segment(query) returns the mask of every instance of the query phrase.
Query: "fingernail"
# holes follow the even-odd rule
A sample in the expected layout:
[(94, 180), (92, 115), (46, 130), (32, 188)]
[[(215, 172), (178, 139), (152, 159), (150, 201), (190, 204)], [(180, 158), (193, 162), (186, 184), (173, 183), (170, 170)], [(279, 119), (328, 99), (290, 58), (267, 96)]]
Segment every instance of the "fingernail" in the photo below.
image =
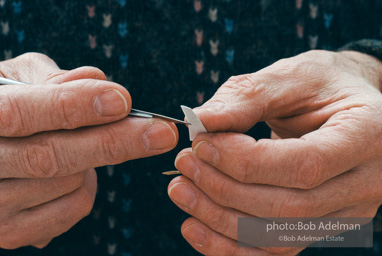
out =
[(205, 230), (198, 225), (196, 224), (192, 224), (190, 225), (184, 229), (182, 233), (185, 238), (191, 242), (199, 246), (203, 246), (206, 244), (207, 238)]
[(215, 147), (211, 144), (205, 141), (201, 141), (194, 147), (193, 152), (195, 156), (204, 161), (214, 166), (215, 166), (218, 164), (219, 160), (219, 156), (218, 152)]
[(194, 206), (196, 201), (196, 197), (194, 191), (187, 184), (183, 182), (180, 182), (175, 184), (169, 188), (168, 193), (169, 197), (174, 201), (180, 206), (189, 212)]
[(196, 163), (194, 158), (192, 157), (192, 153), (184, 153), (186, 154), (178, 155), (175, 161), (175, 164), (176, 168), (182, 172), (182, 174), (186, 176), (192, 180), (196, 183), (198, 183), (199, 179), (200, 173), (199, 169)]
[(158, 150), (170, 148), (174, 147), (176, 144), (176, 135), (173, 129), (166, 122), (160, 121), (154, 121), (153, 123), (149, 124), (145, 131), (143, 135), (143, 142), (146, 149), (151, 150)]
[(101, 95), (97, 96), (94, 102), (94, 108), (97, 113), (101, 116), (114, 116), (121, 115), (127, 112), (128, 108), (127, 100), (125, 98), (122, 94), (122, 93), (117, 90), (113, 89), (111, 89), (103, 92)]

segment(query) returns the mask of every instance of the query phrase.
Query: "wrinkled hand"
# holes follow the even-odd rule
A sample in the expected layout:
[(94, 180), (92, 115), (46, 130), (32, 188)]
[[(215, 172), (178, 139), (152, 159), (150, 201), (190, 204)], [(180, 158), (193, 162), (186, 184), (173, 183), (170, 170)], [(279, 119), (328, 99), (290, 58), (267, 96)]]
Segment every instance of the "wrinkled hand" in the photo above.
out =
[(91, 67), (84, 67), (69, 71), (60, 70), (52, 60), (41, 54), (29, 53), (8, 61), (0, 62), (0, 76), (29, 83), (28, 85), (4, 85), (0, 87), (0, 247), (10, 249), (28, 245), (43, 247), (53, 238), (66, 231), (90, 212), (94, 201), (97, 185), (96, 174), (93, 168), (99, 166), (120, 163), (127, 160), (149, 156), (166, 152), (176, 145), (178, 135), (175, 125), (153, 119), (133, 118), (126, 118), (131, 107), (130, 94), (120, 85), (107, 81), (102, 71)]
[[(194, 216), (184, 222), (181, 229), (184, 237), (198, 251), (207, 255), (295, 255), (303, 248), (237, 248), (237, 221), (239, 216), (276, 217), (374, 217), (382, 201), (382, 96), (380, 92), (382, 63), (370, 56), (355, 52), (343, 52), (311, 51), (292, 58), (281, 60), (270, 66), (253, 74), (236, 76), (229, 79), (208, 102), (195, 110), (210, 133), (199, 135), (194, 141), (191, 149), (185, 149), (177, 156), (175, 165), (184, 174), (170, 182), (168, 192), (172, 200), (183, 210)], [(273, 140), (263, 139), (257, 141), (241, 133), (246, 131), (260, 121), (266, 121), (271, 128)]]

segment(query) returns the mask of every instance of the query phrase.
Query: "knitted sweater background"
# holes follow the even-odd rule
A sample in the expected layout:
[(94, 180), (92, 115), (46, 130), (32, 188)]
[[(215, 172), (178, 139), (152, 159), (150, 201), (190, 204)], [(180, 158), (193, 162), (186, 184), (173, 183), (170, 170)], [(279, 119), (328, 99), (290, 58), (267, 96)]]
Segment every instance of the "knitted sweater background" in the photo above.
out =
[[(382, 1), (370, 0), (264, 0), (248, 1), (223, 0), (219, 1), (195, 0), (87, 0), (80, 1), (68, 0), (0, 0), (0, 59), (8, 59), (29, 51), (42, 52), (55, 60), (62, 69), (72, 69), (84, 65), (95, 66), (103, 70), (109, 79), (126, 87), (132, 95), (133, 107), (182, 119), (181, 104), (193, 107), (200, 105), (212, 96), (219, 86), (232, 75), (251, 73), (269, 65), (281, 58), (286, 58), (313, 49), (334, 50), (347, 43), (364, 38), (380, 39), (382, 35)], [(172, 177), (162, 176), (161, 172), (174, 169), (173, 165), (176, 154), (182, 149), (190, 146), (186, 126), (178, 126), (180, 134), (179, 145), (172, 151), (160, 156), (131, 161), (115, 166), (97, 168), (99, 188), (92, 213), (63, 235), (55, 239), (45, 248), (41, 250), (30, 247), (12, 251), (0, 250), (0, 255), (45, 255), (49, 256), (106, 255), (130, 256), (147, 255), (199, 255), (185, 242), (180, 233), (180, 224), (188, 217), (169, 200), (167, 193), (167, 186)], [(308, 249), (300, 255), (381, 255), (382, 237), (376, 233), (374, 249)], [(256, 138), (269, 137), (270, 132), (265, 124), (259, 124), (248, 133)]]

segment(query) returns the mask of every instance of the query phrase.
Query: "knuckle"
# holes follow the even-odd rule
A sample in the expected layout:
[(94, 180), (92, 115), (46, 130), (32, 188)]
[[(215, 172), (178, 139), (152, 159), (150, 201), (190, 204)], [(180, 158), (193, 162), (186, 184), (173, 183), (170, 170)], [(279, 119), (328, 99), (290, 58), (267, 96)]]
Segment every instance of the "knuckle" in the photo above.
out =
[(73, 93), (69, 91), (62, 89), (56, 91), (55, 101), (54, 101), (59, 111), (58, 113), (55, 111), (51, 111), (51, 120), (55, 120), (56, 124), (54, 125), (58, 125), (64, 129), (74, 129), (78, 127), (80, 121), (83, 116), (81, 118), (81, 111), (78, 110), (82, 108), (80, 107), (76, 101)]
[(310, 50), (300, 55), (302, 58), (302, 56), (305, 58), (314, 60), (316, 63), (320, 62), (326, 64), (331, 64), (336, 61), (337, 57), (336, 58), (337, 54), (333, 52), (324, 50)]
[(238, 82), (240, 78), (239, 74), (238, 76), (234, 76), (228, 77), (230, 78), (226, 81), (229, 82)]
[[(254, 97), (260, 94), (267, 94), (267, 91), (269, 91), (269, 80), (275, 78), (272, 72), (258, 72), (254, 73), (235, 76), (230, 77), (218, 90), (215, 95), (228, 95), (228, 97), (237, 96), (244, 101), (252, 101)], [(265, 109), (259, 109), (259, 112), (263, 114)], [(259, 104), (259, 106), (263, 106), (265, 104)]]
[(292, 61), (293, 57), (291, 58), (284, 58), (280, 59), (275, 62), (270, 66), (264, 69), (264, 74), (268, 77), (270, 77), (278, 79), (282, 79), (290, 76), (290, 74), (294, 73), (299, 71), (298, 66), (299, 68), (301, 62), (296, 60)]
[(56, 175), (59, 171), (59, 161), (55, 149), (49, 141), (41, 138), (31, 138), (26, 141), (23, 147), (22, 152), (20, 155), (20, 166), (24, 172), (27, 177), (52, 177)]
[(293, 61), (291, 64), (290, 58), (283, 58), (278, 60), (273, 64), (272, 65), (272, 66), (277, 67), (281, 72), (285, 70), (285, 71), (289, 71), (289, 70), (291, 66), (292, 64), (293, 66)]
[[(320, 81), (326, 77), (325, 74), (335, 69), (327, 67), (335, 67), (336, 60), (337, 58), (335, 54), (331, 52), (322, 50), (312, 50), (299, 55), (294, 57), (281, 59), (277, 61), (268, 68), (264, 70), (267, 75), (279, 80), (287, 78), (286, 79), (301, 80), (302, 77), (306, 79), (311, 82)], [(327, 71), (324, 73), (322, 72)]]
[(304, 192), (298, 191), (290, 191), (284, 200), (279, 200), (278, 208), (277, 206), (272, 209), (273, 210), (272, 214), (277, 217), (311, 217), (314, 212), (315, 208), (314, 201), (310, 200), (310, 196), (307, 196)]
[(323, 162), (322, 158), (319, 153), (317, 153), (313, 150), (306, 150), (306, 157), (303, 157), (304, 161), (300, 164), (296, 174), (296, 187), (302, 189), (311, 189), (321, 184), (323, 177), (324, 170), (323, 169)]
[(101, 140), (102, 150), (102, 155), (104, 155), (110, 164), (114, 164), (118, 163), (127, 157), (128, 153), (126, 148), (129, 148), (124, 145), (122, 140), (118, 139), (118, 135), (114, 129), (109, 127), (109, 128), (103, 130), (100, 140)]
[(258, 84), (256, 79), (256, 81), (255, 82), (255, 77), (251, 74), (245, 74), (241, 75), (235, 76), (230, 77), (224, 85), (224, 88), (233, 89), (239, 94), (241, 95), (241, 94), (245, 95), (249, 93), (249, 92), (253, 90), (255, 84)]
[(209, 218), (208, 222), (210, 227), (214, 230), (222, 234), (226, 234), (230, 233), (230, 223), (230, 212), (226, 210), (220, 209), (219, 209), (211, 211), (215, 214), (208, 214)]
[(227, 81), (230, 81), (235, 82), (238, 77), (239, 76), (230, 76)]
[(287, 79), (292, 79), (292, 80), (300, 76), (305, 76), (305, 74), (304, 70), (307, 66), (311, 66), (311, 60), (291, 60), (291, 58), (285, 58), (277, 61), (273, 64), (267, 69), (266, 70), (264, 74), (269, 78), (270, 78), (275, 81), (281, 81)]
[(231, 198), (227, 195), (230, 193), (230, 185), (228, 181), (227, 180), (223, 181), (224, 180), (220, 180), (210, 184), (210, 188), (211, 190), (209, 194), (212, 200), (216, 203), (223, 206), (230, 206), (229, 198)]
[[(298, 56), (297, 57), (296, 66), (297, 70), (304, 71), (305, 74), (305, 71), (309, 71), (308, 74), (311, 75), (315, 74), (325, 78), (326, 73), (330, 73), (330, 71), (336, 70), (337, 65), (338, 67), (337, 58), (337, 54), (328, 51), (322, 50), (312, 50)], [(324, 71), (328, 71), (325, 73), (321, 73)]]
[(16, 100), (12, 100), (6, 96), (0, 96), (0, 125), (1, 135), (7, 137), (12, 137), (20, 135), (18, 134), (23, 134), (24, 127), (24, 123), (21, 114), (22, 112), (18, 103)]
[(250, 159), (243, 158), (240, 162), (240, 166), (238, 169), (239, 171), (233, 173), (237, 176), (235, 177), (239, 182), (244, 183), (250, 183), (253, 171), (254, 170), (252, 161)]

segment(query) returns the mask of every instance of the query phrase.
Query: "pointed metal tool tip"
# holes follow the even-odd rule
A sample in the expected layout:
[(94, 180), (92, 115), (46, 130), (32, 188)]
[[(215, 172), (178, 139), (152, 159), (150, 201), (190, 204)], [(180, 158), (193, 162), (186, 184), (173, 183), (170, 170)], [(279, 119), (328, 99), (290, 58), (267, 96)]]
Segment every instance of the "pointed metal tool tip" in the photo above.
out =
[(166, 121), (171, 122), (178, 124), (186, 124), (190, 125), (190, 123), (186, 122), (185, 122), (181, 120), (166, 116), (155, 113), (144, 111), (136, 109), (131, 109), (131, 113), (130, 111), (129, 115), (133, 116), (149, 118), (159, 118)]

